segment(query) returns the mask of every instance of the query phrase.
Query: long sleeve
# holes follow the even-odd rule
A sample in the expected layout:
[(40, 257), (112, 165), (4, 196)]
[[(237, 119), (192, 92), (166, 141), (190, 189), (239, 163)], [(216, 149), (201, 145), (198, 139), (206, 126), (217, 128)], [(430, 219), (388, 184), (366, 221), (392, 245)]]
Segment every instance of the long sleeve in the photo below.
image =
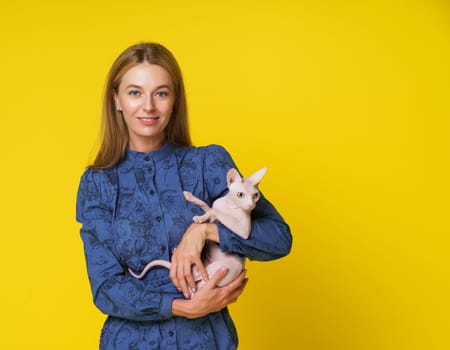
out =
[(220, 246), (224, 252), (233, 252), (247, 257), (251, 260), (267, 261), (277, 259), (285, 256), (290, 252), (292, 244), (292, 238), (289, 227), (282, 218), (270, 202), (262, 196), (252, 213), (252, 226), (250, 235), (248, 239), (244, 239), (238, 235), (235, 234), (226, 227), (219, 223), (219, 232)]
[(89, 279), (95, 305), (104, 313), (113, 316), (138, 321), (151, 321), (168, 319), (172, 317), (171, 305), (174, 296), (162, 293), (143, 280), (134, 279), (126, 272), (126, 268), (122, 265), (114, 252), (114, 242), (112, 230), (113, 206), (114, 199), (113, 192), (114, 185), (103, 172), (89, 169), (82, 175), (77, 197), (77, 219), (82, 225), (80, 232), (82, 237)]
[[(220, 246), (222, 251), (227, 252), (232, 252), (247, 257), (252, 260), (258, 260), (262, 261), (280, 258), (286, 255), (290, 252), (292, 245), (292, 238), (289, 226), (287, 224), (271, 203), (262, 195), (251, 215), (252, 221), (252, 226), (249, 239), (244, 239), (234, 233), (222, 224), (218, 223)], [(226, 173), (232, 167), (236, 168), (235, 164), (228, 152), (223, 148), (219, 146), (209, 146), (204, 162), (205, 181), (207, 182), (207, 190), (212, 201), (227, 192), (226, 179)]]

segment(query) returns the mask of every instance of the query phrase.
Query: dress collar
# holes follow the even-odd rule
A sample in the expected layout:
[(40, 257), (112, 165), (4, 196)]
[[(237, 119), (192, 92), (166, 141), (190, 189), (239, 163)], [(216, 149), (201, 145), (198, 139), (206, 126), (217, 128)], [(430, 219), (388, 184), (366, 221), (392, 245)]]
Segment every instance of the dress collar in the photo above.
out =
[(176, 147), (172, 143), (166, 142), (163, 146), (155, 150), (148, 152), (141, 152), (133, 150), (127, 148), (124, 159), (123, 163), (128, 163), (129, 165), (140, 166), (147, 165), (150, 161), (154, 163), (164, 160), (174, 152)]

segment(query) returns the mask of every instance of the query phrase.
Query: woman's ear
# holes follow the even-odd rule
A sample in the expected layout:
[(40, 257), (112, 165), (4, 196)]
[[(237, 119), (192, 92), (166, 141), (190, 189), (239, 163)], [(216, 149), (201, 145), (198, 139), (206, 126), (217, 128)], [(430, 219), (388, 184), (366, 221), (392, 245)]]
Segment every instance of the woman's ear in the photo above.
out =
[(114, 96), (115, 106), (117, 111), (122, 111), (122, 109), (118, 96), (116, 92), (114, 92)]

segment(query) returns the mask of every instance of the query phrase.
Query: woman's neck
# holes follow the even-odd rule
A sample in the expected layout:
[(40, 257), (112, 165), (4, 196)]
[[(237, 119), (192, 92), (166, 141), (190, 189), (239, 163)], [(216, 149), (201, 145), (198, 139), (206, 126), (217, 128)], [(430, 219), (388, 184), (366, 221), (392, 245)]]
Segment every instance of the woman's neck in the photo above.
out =
[(130, 140), (128, 146), (129, 149), (139, 152), (143, 152), (145, 153), (153, 151), (160, 148), (165, 144), (166, 140), (165, 138), (160, 138), (162, 139), (154, 140)]

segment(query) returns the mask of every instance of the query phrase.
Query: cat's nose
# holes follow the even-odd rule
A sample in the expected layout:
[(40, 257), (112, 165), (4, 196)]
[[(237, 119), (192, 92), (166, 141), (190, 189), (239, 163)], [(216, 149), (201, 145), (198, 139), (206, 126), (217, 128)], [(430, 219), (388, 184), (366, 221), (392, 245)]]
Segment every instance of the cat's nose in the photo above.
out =
[(250, 203), (247, 208), (249, 210), (253, 210), (255, 208), (256, 204), (254, 203)]

